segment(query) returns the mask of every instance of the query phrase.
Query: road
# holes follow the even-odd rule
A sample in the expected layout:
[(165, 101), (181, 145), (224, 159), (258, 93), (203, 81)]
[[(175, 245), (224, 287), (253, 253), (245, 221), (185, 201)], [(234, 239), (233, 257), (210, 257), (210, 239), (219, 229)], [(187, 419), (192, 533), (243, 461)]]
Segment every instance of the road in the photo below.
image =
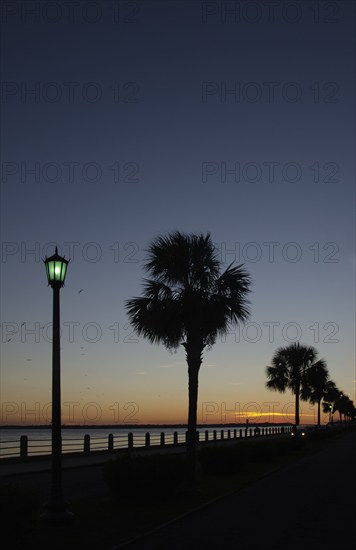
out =
[[(304, 457), (298, 461), (257, 481), (252, 485), (236, 493), (166, 526), (145, 537), (124, 547), (130, 550), (195, 550), (199, 548), (222, 550), (228, 549), (259, 550), (333, 550), (352, 546), (355, 540), (356, 508), (356, 430), (331, 439), (318, 453)], [(123, 546), (117, 546), (110, 550), (117, 550)]]

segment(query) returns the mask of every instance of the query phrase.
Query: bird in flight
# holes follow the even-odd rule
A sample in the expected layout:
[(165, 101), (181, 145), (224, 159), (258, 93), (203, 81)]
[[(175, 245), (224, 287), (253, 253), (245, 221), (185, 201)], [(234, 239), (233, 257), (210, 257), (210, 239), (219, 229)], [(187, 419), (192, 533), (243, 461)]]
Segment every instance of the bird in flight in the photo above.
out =
[(82, 291), (83, 292), (84, 289), (80, 289), (78, 292), (79, 295)]

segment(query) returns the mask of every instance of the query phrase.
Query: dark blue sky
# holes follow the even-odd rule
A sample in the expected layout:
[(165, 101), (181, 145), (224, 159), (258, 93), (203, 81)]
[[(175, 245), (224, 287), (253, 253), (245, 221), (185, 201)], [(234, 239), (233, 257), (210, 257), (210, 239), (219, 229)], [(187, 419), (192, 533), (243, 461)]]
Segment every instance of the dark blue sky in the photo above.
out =
[[(71, 261), (66, 288), (62, 292), (62, 321), (77, 323), (74, 338), (64, 332), (63, 369), (66, 377), (72, 373), (67, 392), (82, 392), (81, 360), (91, 367), (90, 400), (113, 400), (109, 386), (121, 387), (117, 401), (141, 401), (144, 418), (165, 417), (164, 402), (159, 414), (149, 412), (154, 395), (170, 395), (172, 379), (163, 380), (158, 366), (172, 360), (164, 349), (131, 340), (123, 303), (129, 297), (140, 293), (146, 244), (158, 234), (180, 229), (187, 232), (210, 231), (225, 264), (235, 260), (245, 263), (253, 278), (251, 329), (238, 345), (232, 337), (216, 345), (206, 360), (213, 365), (202, 372), (202, 399), (213, 401), (264, 401), (272, 396), (264, 390), (264, 368), (278, 345), (287, 345), (294, 337), (316, 346), (329, 365), (332, 378), (354, 399), (355, 243), (354, 103), (355, 91), (355, 7), (353, 2), (275, 2), (225, 1), (142, 1), (75, 2), (69, 12), (65, 2), (3, 2), (2, 11), (1, 107), (2, 111), (2, 359), (3, 399), (10, 401), (43, 401), (49, 385), (48, 365), (50, 344), (40, 328), (51, 320), (50, 292), (46, 289), (41, 257), (52, 253), (55, 242)], [(181, 365), (176, 384), (185, 400), (185, 365)], [(143, 392), (142, 379), (149, 379), (156, 390)], [(231, 394), (231, 385), (241, 384), (239, 395)], [(268, 331), (272, 323), (279, 323), (272, 339)], [(90, 322), (93, 333), (83, 335), (83, 328)], [(33, 380), (32, 389), (23, 385), (24, 378)], [(43, 389), (35, 384), (38, 379), (45, 380)], [(182, 350), (175, 358), (184, 364)], [(103, 330), (97, 341), (93, 332)]]

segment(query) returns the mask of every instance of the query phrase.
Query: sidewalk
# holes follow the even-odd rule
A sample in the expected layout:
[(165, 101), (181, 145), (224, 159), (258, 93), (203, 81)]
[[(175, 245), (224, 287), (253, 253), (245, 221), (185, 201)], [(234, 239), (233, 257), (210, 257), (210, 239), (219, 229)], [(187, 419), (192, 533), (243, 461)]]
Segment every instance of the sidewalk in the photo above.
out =
[[(51, 457), (36, 457), (28, 460), (20, 461), (13, 461), (4, 459), (0, 461), (0, 480), (5, 477), (23, 475), (33, 473), (47, 472), (51, 470)], [(74, 455), (72, 454), (66, 454), (62, 455), (62, 469), (90, 466), (102, 464), (114, 456), (116, 455), (114, 453), (103, 452), (105, 453), (93, 453), (85, 456), (83, 453)]]
[(114, 547), (109, 550), (118, 550), (125, 547), (131, 550), (191, 550), (199, 548), (225, 550), (240, 548), (246, 550), (302, 550), (332, 550), (349, 547), (351, 541), (355, 540), (356, 494), (355, 466), (356, 462), (356, 432), (352, 431), (329, 440), (322, 450), (257, 481), (252, 485), (231, 496), (222, 499), (194, 513), (181, 518), (156, 531), (129, 544)]
[[(26, 460), (14, 460), (0, 459), (0, 479), (10, 476), (19, 476), (32, 473), (50, 472), (51, 468), (51, 459), (49, 455), (45, 457), (32, 457)], [(62, 470), (73, 468), (83, 468), (93, 466), (100, 465), (120, 454), (127, 452), (127, 448), (110, 452), (106, 451), (92, 452), (88, 454), (80, 453), (70, 453), (62, 454)], [(142, 447), (137, 447), (131, 451), (134, 453), (179, 453), (185, 451), (185, 444), (180, 444), (176, 446), (152, 446), (148, 448)]]

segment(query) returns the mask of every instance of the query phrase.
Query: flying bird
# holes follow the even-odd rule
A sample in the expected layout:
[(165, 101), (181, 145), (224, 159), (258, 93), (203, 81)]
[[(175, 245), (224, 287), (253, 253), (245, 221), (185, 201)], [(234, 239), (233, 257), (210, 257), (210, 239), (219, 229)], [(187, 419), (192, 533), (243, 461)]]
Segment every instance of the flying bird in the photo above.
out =
[(81, 289), (78, 291), (78, 295), (79, 294), (85, 289)]

